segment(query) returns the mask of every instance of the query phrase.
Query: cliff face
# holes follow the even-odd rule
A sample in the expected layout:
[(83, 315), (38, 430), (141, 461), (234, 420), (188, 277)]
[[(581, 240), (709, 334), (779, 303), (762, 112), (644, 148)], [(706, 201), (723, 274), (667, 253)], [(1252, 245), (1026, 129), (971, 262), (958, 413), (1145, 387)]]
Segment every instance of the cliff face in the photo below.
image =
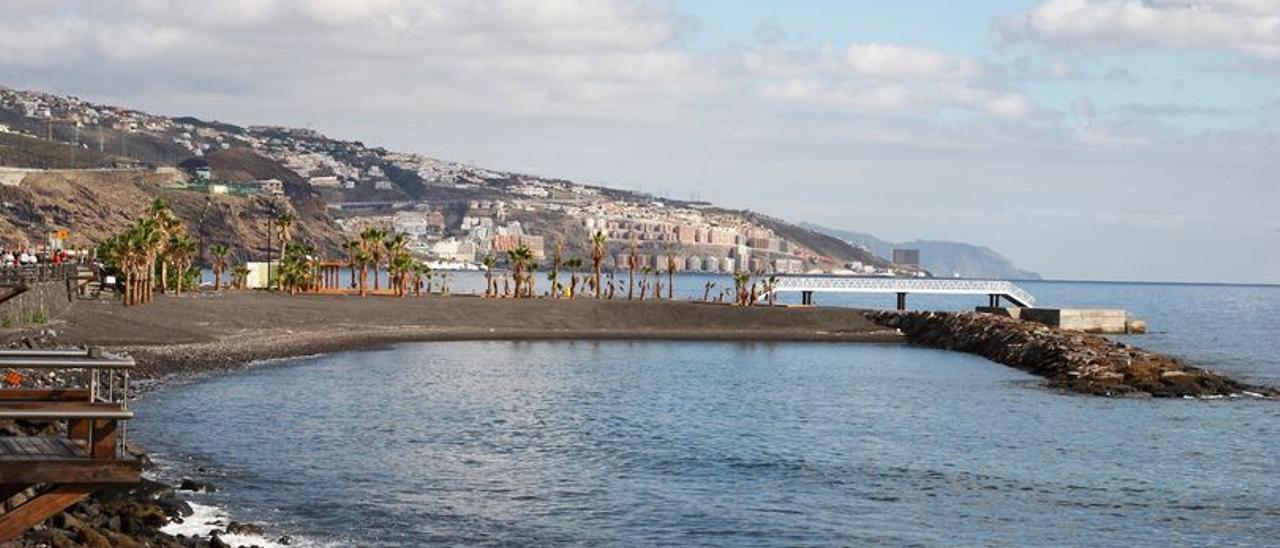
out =
[[(205, 251), (215, 242), (231, 246), (233, 261), (260, 260), (266, 256), (268, 222), (272, 217), (272, 209), (267, 201), (258, 197), (214, 196), (192, 191), (164, 189), (162, 185), (172, 177), (139, 170), (104, 172), (78, 171), (53, 171), (30, 174), (16, 187), (0, 187), (0, 241), (6, 245), (34, 245), (43, 242), (48, 231), (61, 228), (70, 229), (68, 244), (74, 247), (91, 247), (124, 229), (145, 212), (152, 200), (158, 197), (167, 201), (198, 241), (203, 240)], [(336, 254), (342, 238), (324, 212), (323, 206), (300, 201), (293, 205), (299, 219), (294, 231), (296, 240), (308, 242)], [(278, 250), (278, 241), (272, 245)]]

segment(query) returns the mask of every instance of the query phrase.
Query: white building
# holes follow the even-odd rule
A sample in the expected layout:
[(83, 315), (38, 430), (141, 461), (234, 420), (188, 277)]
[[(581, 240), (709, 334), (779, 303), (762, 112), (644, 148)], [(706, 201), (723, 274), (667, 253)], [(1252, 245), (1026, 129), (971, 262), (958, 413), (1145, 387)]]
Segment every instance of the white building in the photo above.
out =
[(316, 188), (340, 188), (341, 184), (339, 178), (335, 176), (320, 176), (318, 177), (311, 177), (308, 182), (311, 187)]

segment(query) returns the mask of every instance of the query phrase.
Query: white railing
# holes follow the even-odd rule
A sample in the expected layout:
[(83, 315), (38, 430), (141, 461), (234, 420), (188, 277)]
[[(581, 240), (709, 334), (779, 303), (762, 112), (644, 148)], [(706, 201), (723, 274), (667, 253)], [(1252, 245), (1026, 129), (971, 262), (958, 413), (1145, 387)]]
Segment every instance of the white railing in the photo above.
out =
[(935, 278), (905, 278), (838, 276), (778, 276), (773, 290), (777, 292), (851, 292), (874, 293), (918, 293), (980, 295), (1000, 295), (1019, 305), (1029, 307), (1034, 306), (1035, 298), (1028, 292), (1008, 281)]

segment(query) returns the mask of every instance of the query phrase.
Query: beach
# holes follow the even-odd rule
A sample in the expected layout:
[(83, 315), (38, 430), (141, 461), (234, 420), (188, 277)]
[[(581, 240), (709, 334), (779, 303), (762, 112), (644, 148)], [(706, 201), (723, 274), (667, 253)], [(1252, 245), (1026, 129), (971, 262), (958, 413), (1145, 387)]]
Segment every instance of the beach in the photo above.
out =
[(256, 361), (367, 348), (399, 342), (463, 340), (650, 340), (900, 342), (904, 339), (894, 330), (875, 324), (862, 310), (834, 308), (772, 307), (745, 308), (699, 302), (577, 299), (488, 299), (472, 296), (372, 297), (288, 294), (254, 291), (220, 291), (178, 296), (158, 295), (152, 304), (125, 308), (118, 303), (90, 301), (77, 303), (66, 316), (47, 326), (56, 332), (53, 344), (99, 346), (129, 353), (139, 362), (137, 373), (145, 379), (234, 368)]

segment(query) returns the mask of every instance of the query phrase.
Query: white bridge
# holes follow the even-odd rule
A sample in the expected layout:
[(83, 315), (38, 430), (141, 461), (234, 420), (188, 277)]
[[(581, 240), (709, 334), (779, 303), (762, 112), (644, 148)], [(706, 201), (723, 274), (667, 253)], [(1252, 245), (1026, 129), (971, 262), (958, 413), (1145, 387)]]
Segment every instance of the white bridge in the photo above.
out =
[(906, 309), (906, 295), (912, 293), (962, 295), (987, 295), (991, 307), (999, 306), (999, 301), (1002, 297), (1018, 307), (1033, 307), (1035, 302), (1034, 296), (1009, 281), (935, 278), (907, 278), (818, 275), (780, 275), (771, 289), (775, 292), (801, 292), (803, 304), (813, 304), (812, 293), (817, 292), (875, 293), (896, 293), (898, 300), (898, 310)]

